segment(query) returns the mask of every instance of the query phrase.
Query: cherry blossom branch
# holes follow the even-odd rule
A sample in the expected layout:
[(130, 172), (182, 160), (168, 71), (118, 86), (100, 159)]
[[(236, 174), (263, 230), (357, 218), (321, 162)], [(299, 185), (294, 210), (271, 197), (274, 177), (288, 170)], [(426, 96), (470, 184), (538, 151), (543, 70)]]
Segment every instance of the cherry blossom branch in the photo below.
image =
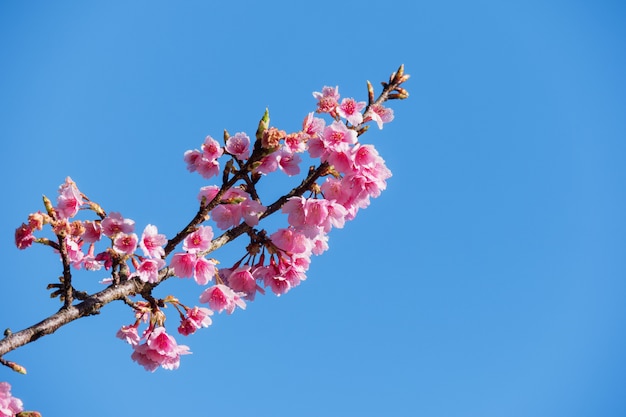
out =
[[(211, 170), (217, 165), (208, 167), (195, 164), (211, 152), (213, 162), (223, 154), (231, 157), (222, 173), (222, 185), (214, 187), (210, 198), (203, 197), (198, 211), (185, 227), (167, 242), (164, 235), (157, 235), (155, 226), (152, 237), (164, 240), (150, 250), (142, 246), (144, 257), (136, 254), (137, 236), (133, 234), (134, 222), (122, 218), (118, 212), (108, 215), (96, 203), (89, 201), (69, 178), (60, 188), (57, 207), (44, 197), (44, 204), (48, 214), (30, 214), (28, 222), (16, 230), (16, 244), (22, 250), (35, 241), (58, 249), (64, 269), (60, 284), (50, 284), (48, 288), (58, 288), (52, 295), (63, 298), (63, 308), (36, 324), (15, 333), (6, 330), (4, 339), (0, 340), (0, 363), (15, 369), (19, 366), (2, 358), (2, 355), (51, 333), (81, 317), (99, 314), (104, 305), (120, 299), (134, 309), (136, 317), (149, 317), (149, 329), (144, 334), (168, 337), (163, 329), (164, 314), (159, 310), (165, 303), (172, 303), (182, 317), (191, 310), (171, 295), (164, 299), (153, 298), (152, 290), (172, 276), (190, 276), (182, 269), (178, 271), (173, 259), (170, 266), (163, 267), (165, 260), (182, 241), (185, 253), (177, 253), (204, 265), (214, 265), (203, 257), (246, 233), (250, 235), (251, 243), (268, 250), (271, 260), (264, 266), (263, 258), (252, 266), (251, 261), (260, 252), (251, 250), (231, 268), (225, 268), (227, 274), (239, 267), (249, 254), (243, 271), (254, 281), (261, 280), (278, 295), (305, 279), (304, 272), (308, 268), (309, 257), (324, 251), (326, 235), (331, 227), (343, 227), (344, 221), (353, 218), (360, 207), (369, 204), (369, 198), (377, 196), (386, 185), (385, 181), (391, 174), (371, 145), (359, 145), (357, 138), (369, 128), (365, 123), (375, 121), (380, 127), (394, 118), (392, 110), (381, 106), (386, 100), (405, 99), (409, 94), (400, 85), (409, 78), (402, 66), (390, 76), (388, 83), (382, 83), (384, 91), (376, 99), (368, 81), (368, 105), (350, 98), (339, 103), (338, 89), (325, 86), (322, 93), (313, 94), (318, 99), (317, 113), (328, 113), (335, 120), (331, 126), (324, 127), (324, 120), (313, 118), (312, 113), (305, 119), (303, 130), (291, 136), (297, 142), (290, 144), (299, 150), (288, 149), (286, 133), (269, 127), (269, 115), (267, 110), (259, 123), (252, 152), (230, 147), (234, 141), (225, 130), (223, 148), (209, 136), (203, 145), (203, 152), (191, 151), (190, 159), (184, 158), (191, 170), (209, 169), (210, 176), (220, 174)], [(263, 208), (256, 190), (256, 183), (271, 170), (260, 169), (272, 155), (301, 160), (293, 155), (308, 149), (312, 158), (320, 157), (322, 162), (317, 166), (311, 166), (302, 182), (268, 206)], [(248, 294), (211, 266), (217, 284), (203, 292), (200, 302), (208, 302), (213, 311), (227, 310), (230, 315), (236, 306), (246, 307), (239, 295), (251, 300), (257, 290), (264, 292), (257, 284)], [(212, 240), (213, 233), (204, 241), (198, 236), (200, 246), (189, 249), (197, 232), (212, 229), (202, 225), (215, 210), (252, 200), (257, 204), (237, 226), (220, 228), (228, 230)], [(87, 258), (99, 268), (102, 264), (111, 271), (111, 286), (91, 295), (72, 288), (70, 266), (88, 268)], [(258, 231), (252, 227), (281, 208), (292, 217), (293, 211), (302, 211), (294, 217), (299, 225), (290, 220), (288, 228), (283, 228), (268, 238), (264, 230)], [(338, 193), (341, 188), (360, 188), (358, 183), (338, 182), (346, 176), (368, 182), (359, 193), (339, 203), (340, 196), (320, 198), (325, 185), (320, 186), (315, 181), (329, 175), (339, 188), (328, 189), (329, 193)], [(303, 224), (306, 210), (302, 204), (321, 204), (328, 212), (323, 224)], [(173, 362), (159, 363), (133, 358), (150, 371), (161, 365), (167, 369), (178, 368), (178, 356), (186, 352), (183, 348), (173, 353)], [(80, 221), (68, 222), (82, 206), (95, 212), (101, 220), (83, 223)], [(296, 276), (285, 277), (275, 268), (276, 276), (254, 277), (249, 272), (251, 266), (267, 274), (270, 268), (287, 267), (285, 270), (296, 271)], [(31, 232), (41, 230), (44, 224), (51, 224), (58, 239), (58, 244), (44, 238), (35, 238)], [(112, 239), (112, 246), (94, 257), (93, 245), (103, 233)], [(159, 265), (148, 278), (139, 274), (140, 262), (147, 260)], [(216, 307), (212, 298), (206, 294), (215, 289), (231, 304)], [(126, 335), (134, 350), (139, 345), (136, 326), (123, 326), (132, 331)], [(79, 244), (91, 243), (87, 256), (81, 252)], [(107, 222), (109, 231), (97, 233), (97, 238), (93, 237), (96, 225), (104, 229)], [(205, 274), (201, 279), (194, 277), (201, 286), (213, 278)], [(141, 295), (146, 301), (131, 302), (129, 296)], [(303, 196), (309, 190), (314, 197), (305, 200)], [(136, 271), (133, 275), (128, 267), (131, 261)], [(313, 229), (318, 235), (307, 235)], [(299, 258), (306, 266), (296, 264)], [(296, 175), (281, 167), (288, 175)], [(213, 146), (209, 151), (204, 146)]]
[[(65, 306), (56, 313), (36, 324), (14, 333), (8, 335), (0, 341), (0, 358), (7, 353), (37, 340), (41, 337), (53, 333), (63, 326), (83, 317), (99, 314), (102, 307), (111, 302), (118, 300), (126, 300), (130, 296), (138, 294), (148, 294), (157, 286), (174, 275), (170, 268), (164, 268), (159, 273), (159, 280), (155, 283), (144, 282), (137, 278), (128, 279), (115, 286), (111, 286), (99, 292), (87, 297), (84, 301), (74, 306)], [(310, 189), (317, 179), (325, 173), (329, 167), (327, 163), (323, 163), (316, 169), (312, 170), (306, 178), (296, 187), (273, 203), (261, 214), (259, 218), (264, 218), (278, 211), (290, 197), (299, 196)], [(210, 248), (205, 252), (208, 254), (220, 248), (229, 242), (252, 229), (252, 227), (243, 222), (238, 226), (230, 229), (218, 237), (212, 240)], [(205, 208), (211, 206), (211, 204), (201, 208), (196, 216), (180, 234), (201, 223), (207, 214), (202, 214)], [(227, 183), (232, 187), (232, 180)], [(216, 197), (212, 202), (220, 200)]]

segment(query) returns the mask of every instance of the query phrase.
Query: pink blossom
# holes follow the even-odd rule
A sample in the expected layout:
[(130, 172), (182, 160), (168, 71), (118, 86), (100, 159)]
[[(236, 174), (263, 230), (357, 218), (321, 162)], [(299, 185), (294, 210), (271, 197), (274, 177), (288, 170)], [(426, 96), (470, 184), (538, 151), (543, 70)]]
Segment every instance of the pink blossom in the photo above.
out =
[(324, 199), (315, 199), (311, 198), (306, 201), (306, 225), (317, 226), (322, 226), (326, 223), (328, 216), (328, 201)]
[(153, 372), (160, 366), (165, 369), (174, 370), (178, 368), (180, 364), (180, 356), (184, 354), (190, 354), (188, 346), (182, 345), (178, 345), (172, 336), (167, 334), (164, 327), (156, 327), (149, 335), (143, 344), (133, 345), (133, 351), (131, 358), (147, 370)]
[(28, 219), (28, 226), (33, 230), (42, 230), (44, 224), (48, 224), (51, 220), (49, 216), (38, 211), (39, 212), (29, 214)]
[(338, 87), (334, 87), (324, 86), (321, 93), (319, 92), (313, 92), (313, 96), (318, 100), (317, 107), (317, 113), (329, 113), (332, 115), (334, 115), (340, 96), (338, 92)]
[(210, 260), (203, 257), (197, 257), (194, 267), (193, 277), (197, 284), (202, 285), (208, 284), (213, 278), (216, 273), (216, 269), (215, 267), (216, 263), (214, 260)]
[[(218, 161), (214, 158), (207, 158), (205, 153), (195, 150), (187, 150), (184, 155), (184, 160), (187, 165), (187, 169), (191, 172), (197, 171), (202, 177), (207, 179), (219, 174), (220, 170)], [(211, 150), (211, 147), (206, 148)]]
[(100, 240), (102, 235), (102, 227), (101, 222), (97, 221), (84, 221), (84, 226), (85, 230), (81, 238), (86, 242), (91, 243), (96, 242)]
[(12, 396), (11, 391), (11, 385), (6, 382), (0, 382), (0, 416), (5, 417), (12, 417), (19, 413), (23, 411), (23, 405), (22, 401), (18, 398)]
[(310, 137), (313, 137), (321, 134), (325, 126), (325, 120), (323, 119), (314, 117), (314, 113), (309, 113), (305, 118), (303, 122), (303, 126), (302, 131)]
[(35, 240), (35, 236), (32, 234), (32, 230), (29, 226), (22, 222), (22, 225), (15, 230), (15, 243), (18, 249), (22, 250), (30, 247)]
[(278, 168), (278, 156), (276, 151), (270, 154), (265, 156), (261, 159), (261, 164), (255, 168), (255, 172), (261, 174), (266, 175), (277, 170)]
[(212, 321), (210, 316), (213, 315), (213, 311), (209, 309), (201, 307), (195, 307), (191, 309), (187, 309), (186, 314), (188, 315), (181, 322), (180, 326), (178, 328), (178, 332), (186, 336), (193, 333), (198, 329), (203, 327), (205, 328), (211, 325)]
[(378, 124), (379, 129), (383, 129), (383, 123), (387, 123), (392, 121), (394, 117), (393, 109), (387, 108), (381, 105), (372, 105), (365, 114), (365, 121), (373, 120)]
[(279, 151), (275, 153), (277, 158), (278, 167), (282, 171), (289, 176), (293, 176), (300, 173), (300, 169), (299, 165), (301, 161), (300, 156), (296, 154), (291, 152), (288, 147), (282, 147)]
[(353, 157), (354, 158), (352, 148), (348, 148), (340, 151), (329, 152), (326, 157), (325, 160), (335, 168), (339, 172), (344, 174), (353, 171), (354, 165)]
[(187, 314), (189, 319), (195, 323), (198, 328), (204, 327), (205, 328), (212, 324), (211, 316), (213, 315), (213, 311), (209, 309), (195, 306), (191, 309), (187, 310)]
[(275, 295), (279, 296), (288, 292), (291, 287), (287, 279), (283, 276), (279, 270), (277, 265), (273, 262), (269, 265), (265, 266), (259, 268), (258, 271), (255, 271), (258, 278), (263, 280), (265, 287), (269, 287)]
[(128, 343), (132, 345), (136, 345), (140, 343), (140, 338), (138, 334), (136, 325), (126, 325), (121, 327), (118, 331), (116, 335), (117, 338), (124, 340)]
[(94, 256), (95, 248), (94, 242), (89, 245), (88, 253), (83, 257), (82, 262), (86, 270), (95, 271), (101, 269), (102, 265)]
[(240, 203), (246, 199), (250, 198), (250, 195), (245, 191), (240, 188), (229, 188), (224, 194), (222, 198), (222, 202), (233, 203)]
[(225, 230), (238, 225), (240, 223), (242, 216), (242, 207), (238, 204), (220, 204), (214, 208), (211, 212), (212, 219), (216, 222), (217, 227), (223, 230)]
[(377, 163), (384, 163), (378, 152), (373, 145), (359, 143), (353, 148), (354, 156), (354, 162), (355, 166), (361, 167), (366, 166), (371, 166)]
[(130, 233), (134, 231), (135, 222), (130, 219), (124, 219), (120, 213), (116, 212), (111, 212), (106, 218), (102, 220), (101, 224), (102, 228), (102, 233), (111, 238), (113, 238), (116, 234), (121, 233)]
[(219, 187), (214, 185), (209, 185), (211, 186), (205, 186), (201, 188), (199, 193), (198, 196), (198, 200), (203, 202), (203, 198), (206, 203), (207, 204), (211, 202), (215, 197), (218, 193), (220, 189)]
[(295, 196), (288, 199), (286, 203), (281, 207), (282, 212), (288, 214), (288, 222), (291, 226), (298, 227), (304, 225), (306, 221), (305, 208), (306, 199), (302, 196), (296, 197)]
[(294, 287), (298, 285), (306, 279), (305, 272), (308, 268), (310, 261), (309, 256), (297, 256), (281, 257), (277, 265), (272, 258), (272, 260), (269, 265), (259, 268), (259, 271), (254, 271), (258, 278), (263, 280), (265, 286), (270, 288), (275, 295), (279, 296), (284, 294)]
[(203, 157), (208, 160), (214, 160), (222, 156), (223, 150), (219, 143), (214, 139), (210, 136), (207, 136), (201, 148), (202, 148)]
[(196, 167), (197, 171), (203, 178), (208, 179), (219, 174), (220, 170), (219, 162), (216, 160), (209, 160), (205, 158), (201, 158), (198, 162)]
[(285, 140), (285, 147), (292, 153), (301, 153), (305, 151), (307, 147), (306, 143), (308, 136), (302, 132), (291, 134), (285, 137), (284, 142)]
[(137, 275), (143, 282), (156, 283), (159, 277), (159, 270), (165, 266), (165, 260), (158, 258), (153, 259), (144, 259), (139, 265), (137, 269)]
[(234, 156), (240, 160), (247, 160), (250, 156), (250, 139), (244, 132), (239, 132), (232, 136), (227, 139), (225, 148), (227, 152)]
[(183, 242), (183, 249), (190, 253), (196, 253), (204, 251), (208, 249), (211, 245), (211, 241), (213, 237), (213, 232), (211, 226), (199, 226), (198, 229), (193, 232), (186, 237)]
[(328, 218), (327, 216), (328, 223), (324, 225), (324, 231), (329, 233), (330, 229), (329, 225), (338, 228), (343, 228), (345, 224), (346, 217), (348, 212), (342, 205), (333, 200), (328, 202), (327, 211), (328, 209)]
[(95, 260), (103, 263), (105, 268), (105, 269), (109, 270), (112, 266), (112, 258), (110, 253), (105, 251), (100, 253), (96, 255)]
[(171, 260), (170, 265), (173, 270), (175, 275), (181, 278), (188, 278), (193, 276), (197, 259), (196, 254), (192, 253), (177, 253), (173, 255)]
[(267, 207), (255, 200), (250, 197), (240, 203), (242, 211), (242, 216), (247, 224), (252, 226), (257, 224), (260, 216), (266, 211)]
[(312, 242), (302, 233), (292, 227), (287, 228), (280, 228), (270, 236), (270, 238), (275, 246), (284, 251), (291, 253), (305, 253), (311, 250), (312, 246)]
[(184, 154), (183, 159), (187, 165), (187, 169), (191, 172), (195, 172), (197, 170), (197, 166), (199, 162), (199, 160), (203, 158), (202, 152), (196, 149), (192, 150), (187, 150)]
[(237, 268), (230, 273), (228, 277), (228, 284), (234, 291), (246, 294), (245, 298), (252, 301), (254, 298), (257, 288), (256, 280), (252, 273), (250, 265), (245, 265)]
[(78, 189), (76, 185), (69, 176), (65, 179), (65, 183), (60, 186), (58, 191), (59, 195), (57, 199), (57, 206), (56, 210), (60, 217), (66, 219), (75, 216), (80, 208), (80, 206), (84, 204), (83, 195)]
[(342, 117), (348, 120), (348, 122), (354, 126), (356, 126), (362, 123), (363, 119), (361, 112), (361, 110), (365, 107), (366, 103), (364, 102), (357, 102), (352, 98), (344, 98), (341, 103), (337, 109), (337, 113)]
[(323, 156), (326, 157), (328, 150), (327, 150), (324, 142), (322, 141), (321, 136), (316, 136), (309, 139), (308, 144), (308, 151), (309, 155), (313, 158), (318, 158)]
[(266, 210), (265, 206), (255, 200), (249, 198), (241, 203), (241, 212), (245, 222), (250, 226), (254, 226), (258, 224), (259, 220), (259, 216)]
[[(289, 224), (299, 230), (304, 231), (303, 229), (307, 227), (317, 227), (321, 228), (326, 232), (330, 231), (331, 226), (343, 227), (343, 217), (345, 217), (346, 211), (344, 207), (332, 201), (324, 199), (316, 199), (314, 198), (306, 199), (302, 197), (292, 197), (283, 205), (282, 210), (284, 213), (288, 213), (288, 220)], [(312, 237), (320, 233), (316, 231), (313, 234), (309, 233), (305, 233), (306, 236)]]
[(316, 255), (319, 255), (326, 251), (329, 248), (328, 243), (328, 235), (324, 233), (316, 236), (313, 240), (313, 244), (312, 253)]
[(225, 309), (228, 314), (232, 314), (235, 308), (239, 306), (242, 310), (246, 308), (246, 304), (240, 297), (240, 296), (227, 286), (223, 284), (217, 284), (203, 291), (203, 292), (200, 296), (200, 303), (208, 303), (210, 308), (215, 311), (221, 312)]
[(322, 136), (322, 140), (326, 148), (332, 151), (343, 151), (348, 149), (349, 145), (355, 144), (357, 141), (357, 134), (355, 130), (349, 129), (341, 122), (336, 121), (324, 129)]
[(165, 254), (164, 249), (165, 248), (161, 247), (167, 243), (167, 237), (163, 234), (159, 234), (156, 226), (148, 224), (144, 230), (139, 244), (145, 256), (148, 256), (156, 258), (162, 258)]
[(138, 236), (134, 233), (122, 233), (115, 236), (113, 243), (113, 247), (117, 252), (129, 255), (132, 255), (136, 249), (138, 244)]
[(80, 269), (82, 265), (83, 258), (85, 256), (81, 249), (84, 242), (78, 242), (69, 236), (65, 237), (66, 252), (68, 260), (76, 269)]

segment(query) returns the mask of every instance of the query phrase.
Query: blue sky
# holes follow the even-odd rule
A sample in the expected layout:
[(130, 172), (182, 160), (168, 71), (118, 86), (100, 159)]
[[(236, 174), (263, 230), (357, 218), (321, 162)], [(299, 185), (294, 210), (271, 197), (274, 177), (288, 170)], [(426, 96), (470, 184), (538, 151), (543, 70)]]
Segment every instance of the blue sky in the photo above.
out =
[[(39, 321), (59, 307), (44, 287), (61, 273), (58, 259), (43, 247), (19, 252), (13, 245), (13, 231), (69, 174), (92, 200), (135, 220), (140, 228), (151, 222), (171, 236), (195, 213), (197, 188), (208, 183), (186, 171), (181, 155), (209, 134), (219, 138), (223, 129), (253, 133), (266, 106), (276, 127), (294, 131), (316, 103), (310, 94), (325, 85), (339, 85), (341, 95), (366, 99), (365, 81), (380, 82), (403, 62), (409, 74), (409, 100), (391, 103), (397, 119), (382, 130), (372, 129), (362, 140), (375, 144), (394, 174), (385, 193), (346, 227), (332, 232), (329, 252), (314, 259), (306, 282), (283, 297), (264, 296), (232, 316), (218, 315), (212, 327), (184, 340), (192, 349), (177, 371), (148, 373), (131, 361), (129, 347), (113, 336), (119, 327), (133, 320), (126, 305), (108, 305), (100, 316), (80, 320), (5, 357), (27, 366), (28, 376), (0, 371), (26, 405), (49, 416), (187, 415), (282, 416), (603, 416), (625, 416), (626, 354), (625, 251), (626, 57), (624, 50), (626, 8), (618, 1), (463, 1), (330, 2), (314, 2), (127, 2), (3, 2), (0, 6), (0, 133), (5, 198), (0, 223), (0, 263), (3, 269), (0, 327), (17, 330)], [(194, 304), (200, 289), (192, 282), (170, 280), (158, 290)], [(237, 243), (214, 254), (225, 266), (242, 256)], [(102, 273), (76, 275), (85, 289), (98, 290)]]

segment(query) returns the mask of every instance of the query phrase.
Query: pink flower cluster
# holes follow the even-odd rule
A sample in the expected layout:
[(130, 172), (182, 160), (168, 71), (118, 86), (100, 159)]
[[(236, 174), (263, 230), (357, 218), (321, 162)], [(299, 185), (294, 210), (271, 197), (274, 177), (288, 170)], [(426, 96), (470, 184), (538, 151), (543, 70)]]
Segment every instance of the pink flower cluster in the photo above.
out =
[[(242, 220), (250, 226), (256, 226), (259, 221), (259, 217), (267, 208), (255, 200), (246, 192), (239, 188), (231, 188), (224, 193), (219, 203), (211, 212), (211, 217), (219, 229), (226, 230), (240, 224)], [(197, 198), (201, 201), (211, 202), (217, 195), (219, 191), (219, 187), (215, 186), (206, 186), (201, 188)]]
[(184, 239), (183, 248), (186, 252), (182, 252), (174, 254), (170, 263), (175, 275), (182, 278), (188, 278), (193, 277), (196, 282), (200, 285), (205, 285), (212, 280), (216, 272), (216, 262), (211, 259), (206, 259), (201, 253), (209, 249), (214, 234), (210, 226), (200, 226), (197, 230), (190, 234)]
[(9, 383), (5, 382), (0, 382), (0, 417), (13, 417), (18, 413), (23, 411), (23, 404), (21, 400), (17, 398), (12, 396), (11, 391), (11, 387)]
[(321, 92), (314, 92), (313, 95), (318, 101), (317, 108), (317, 113), (327, 113), (336, 119), (339, 117), (346, 119), (352, 126), (357, 126), (369, 121), (375, 121), (381, 130), (384, 124), (392, 121), (394, 117), (393, 110), (380, 104), (372, 104), (368, 110), (363, 115), (361, 112), (365, 106), (365, 102), (358, 102), (352, 98), (345, 98), (339, 103), (340, 94), (337, 87), (324, 86)]
[[(134, 275), (146, 282), (157, 282), (159, 270), (165, 266), (163, 246), (168, 242), (166, 236), (158, 233), (156, 226), (147, 224), (140, 239), (135, 232), (135, 221), (123, 217), (120, 213), (112, 212), (107, 215), (96, 205), (88, 201), (71, 178), (67, 177), (65, 182), (60, 186), (56, 206), (47, 207), (48, 214), (39, 212), (30, 214), (28, 224), (24, 223), (16, 231), (15, 237), (16, 245), (19, 249), (24, 249), (36, 241), (33, 232), (43, 229), (44, 224), (50, 224), (55, 234), (62, 240), (69, 263), (76, 269), (99, 270), (104, 266), (106, 270), (112, 267), (114, 256), (123, 262), (127, 259), (131, 260), (136, 271)], [(103, 219), (81, 221), (73, 219), (83, 207), (95, 211)], [(95, 244), (101, 240), (103, 236), (110, 238), (112, 243), (111, 248), (95, 254)], [(143, 251), (143, 257), (134, 253), (139, 248)]]
[(186, 315), (181, 315), (181, 323), (178, 328), (179, 333), (185, 336), (195, 333), (199, 329), (209, 327), (212, 323), (211, 315), (213, 315), (213, 311), (206, 308), (196, 306), (192, 308), (186, 308)]
[(153, 372), (160, 367), (170, 370), (174, 370), (178, 368), (180, 364), (180, 356), (191, 353), (188, 346), (184, 345), (178, 345), (176, 341), (172, 336), (167, 334), (165, 328), (161, 326), (158, 327), (150, 326), (140, 338), (137, 331), (137, 325), (131, 326), (124, 326), (117, 332), (117, 337), (128, 342), (133, 347), (132, 359), (147, 370)]
[[(371, 197), (377, 197), (386, 187), (386, 180), (392, 175), (373, 146), (359, 143), (356, 127), (368, 121), (376, 121), (380, 127), (393, 119), (393, 111), (380, 105), (371, 105), (364, 114), (365, 103), (349, 98), (341, 99), (336, 87), (324, 87), (321, 92), (312, 93), (318, 101), (317, 112), (330, 114), (334, 120), (330, 125), (310, 112), (304, 120), (301, 131), (289, 134), (272, 127), (263, 132), (262, 146), (269, 151), (254, 168), (255, 173), (265, 175), (279, 169), (290, 175), (298, 173), (302, 158), (296, 154), (308, 151), (310, 157), (317, 158), (333, 167), (336, 176), (328, 176), (319, 188), (324, 197), (291, 197), (282, 207), (290, 226), (276, 230), (262, 246), (271, 254), (266, 264), (264, 255), (257, 263), (255, 254), (251, 253), (247, 262), (228, 269), (220, 269), (217, 283), (203, 292), (199, 302), (208, 304), (213, 311), (232, 313), (237, 306), (244, 309), (246, 300), (253, 301), (257, 292), (263, 292), (263, 286), (278, 295), (282, 295), (305, 280), (311, 256), (323, 253), (328, 247), (328, 234), (332, 227), (343, 227), (345, 221), (353, 219), (360, 208), (368, 207)], [(254, 227), (266, 207), (238, 187), (227, 191), (210, 214), (219, 229), (225, 230), (238, 225), (243, 221)], [(229, 139), (238, 138), (236, 143), (244, 142), (237, 147), (227, 142), (225, 148), (213, 154), (229, 154), (242, 161), (250, 157), (248, 136), (241, 132)], [(220, 191), (216, 185), (201, 188), (198, 198), (206, 204), (213, 201)], [(199, 159), (190, 159), (189, 155), (200, 155), (201, 151), (187, 151), (185, 158), (191, 171), (200, 169)], [(191, 269), (183, 270), (182, 266), (175, 273), (179, 276), (189, 276)], [(189, 254), (176, 254), (175, 257), (193, 257)]]
[(184, 155), (184, 160), (187, 164), (187, 168), (191, 172), (197, 171), (202, 177), (207, 179), (219, 174), (220, 170), (218, 159), (223, 154), (223, 150), (217, 141), (210, 136), (207, 136), (199, 151), (197, 149), (186, 151)]

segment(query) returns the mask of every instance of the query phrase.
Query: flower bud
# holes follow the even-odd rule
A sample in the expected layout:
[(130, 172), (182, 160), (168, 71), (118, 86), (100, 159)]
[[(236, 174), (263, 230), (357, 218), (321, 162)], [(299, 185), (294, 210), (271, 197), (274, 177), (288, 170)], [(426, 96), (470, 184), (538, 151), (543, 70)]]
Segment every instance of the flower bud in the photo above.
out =
[(259, 123), (258, 128), (256, 132), (256, 138), (259, 142), (263, 137), (263, 133), (268, 129), (269, 125), (269, 111), (267, 107), (265, 111), (265, 112)]

